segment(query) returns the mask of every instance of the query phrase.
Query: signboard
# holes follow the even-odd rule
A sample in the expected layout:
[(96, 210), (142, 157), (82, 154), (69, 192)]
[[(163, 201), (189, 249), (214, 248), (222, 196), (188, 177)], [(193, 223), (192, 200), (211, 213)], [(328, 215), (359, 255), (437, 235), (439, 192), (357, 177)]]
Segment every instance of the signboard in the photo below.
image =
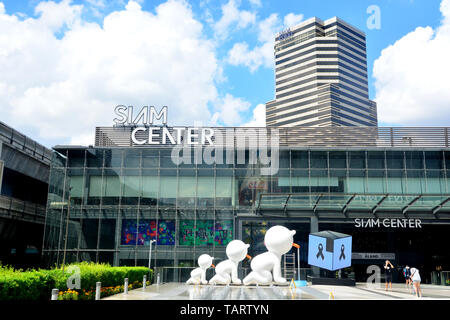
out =
[[(168, 106), (163, 106), (159, 112), (152, 106), (143, 106), (136, 114), (134, 106), (117, 105), (114, 110), (116, 116), (113, 120), (116, 126), (128, 126), (133, 127), (131, 134), (131, 139), (135, 145), (139, 145), (150, 144), (148, 145), (166, 144), (179, 145), (183, 143), (190, 145), (213, 145), (214, 130), (211, 128), (194, 128), (174, 127), (169, 129), (167, 125)], [(160, 120), (160, 126), (154, 126), (156, 120)]]
[(356, 228), (402, 228), (407, 229), (422, 228), (421, 219), (396, 218), (383, 218), (385, 219), (373, 218), (364, 219), (362, 218), (354, 218), (354, 224)]
[(309, 236), (308, 249), (308, 264), (333, 271), (351, 266), (352, 250), (352, 236), (331, 231), (323, 231), (310, 234)]
[(395, 260), (395, 253), (367, 253), (353, 252), (352, 255), (352, 259), (371, 260)]
[(274, 40), (279, 41), (280, 41), (288, 38), (292, 36), (293, 34), (293, 33), (290, 29), (290, 28), (287, 29), (281, 32), (279, 36)]

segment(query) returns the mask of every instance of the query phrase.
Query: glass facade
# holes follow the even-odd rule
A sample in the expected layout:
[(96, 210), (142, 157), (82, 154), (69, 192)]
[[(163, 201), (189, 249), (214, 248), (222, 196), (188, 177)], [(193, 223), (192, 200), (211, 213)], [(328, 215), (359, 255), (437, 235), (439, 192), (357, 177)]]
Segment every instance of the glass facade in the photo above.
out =
[[(272, 224), (270, 214), (277, 215), (277, 223), (282, 223), (283, 212), (289, 210), (290, 224), (298, 211), (302, 212), (297, 222), (307, 238), (310, 221), (305, 219), (314, 216), (316, 209), (320, 209), (319, 223), (332, 211), (350, 211), (355, 218), (361, 212), (365, 218), (376, 205), (379, 214), (403, 215), (405, 207), (411, 207), (411, 214), (419, 212), (433, 218), (432, 209), (439, 207), (440, 212), (447, 212), (450, 186), (450, 150), (372, 149), (368, 150), (306, 149), (289, 148), (279, 150), (279, 171), (274, 176), (261, 176), (258, 164), (230, 164), (188, 164), (175, 165), (170, 158), (170, 149), (162, 147), (130, 148), (84, 148), (69, 147), (56, 149), (52, 161), (44, 242), (44, 257), (48, 264), (62, 264), (64, 249), (66, 262), (85, 260), (105, 262), (115, 265), (148, 265), (150, 239), (156, 240), (152, 248), (152, 266), (194, 266), (199, 255), (206, 252), (218, 260), (225, 258), (225, 245), (234, 238), (244, 239), (252, 245), (250, 253), (258, 253), (265, 230)], [(336, 215), (344, 222), (348, 222), (346, 215)]]

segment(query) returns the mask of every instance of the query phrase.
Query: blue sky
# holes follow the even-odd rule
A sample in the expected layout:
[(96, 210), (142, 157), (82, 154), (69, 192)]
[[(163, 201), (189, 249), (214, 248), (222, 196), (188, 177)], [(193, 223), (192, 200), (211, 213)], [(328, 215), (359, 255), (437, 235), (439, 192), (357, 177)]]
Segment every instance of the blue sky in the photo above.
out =
[[(380, 1), (344, 0), (296, 0), (269, 1), (259, 0), (185, 1), (183, 6), (189, 8), (187, 14), (201, 26), (201, 31), (193, 31), (193, 37), (205, 44), (205, 57), (213, 56), (213, 68), (206, 71), (205, 79), (214, 78), (198, 91), (210, 90), (215, 91), (203, 99), (209, 113), (207, 118), (199, 119), (204, 122), (213, 119), (212, 123), (218, 125), (242, 125), (254, 121), (256, 107), (274, 98), (274, 68), (265, 60), (261, 60), (252, 67), (244, 62), (231, 62), (230, 53), (236, 44), (245, 44), (248, 53), (264, 44), (261, 26), (276, 14), (271, 25), (272, 31), (282, 31), (284, 17), (289, 14), (298, 16), (296, 21), (302, 21), (314, 16), (323, 20), (338, 16), (366, 33), (369, 82), (369, 94), (372, 100), (379, 98), (379, 125), (433, 125), (436, 118), (437, 125), (448, 125), (450, 116), (445, 107), (450, 101), (447, 95), (434, 103), (438, 111), (443, 110), (446, 116), (442, 120), (442, 113), (435, 115), (435, 119), (424, 120), (420, 113), (411, 111), (411, 117), (402, 117), (401, 114), (409, 113), (409, 105), (402, 106), (398, 102), (406, 99), (397, 97), (396, 93), (405, 91), (410, 84), (411, 77), (417, 77), (416, 86), (421, 87), (424, 76), (432, 77), (442, 67), (430, 66), (428, 74), (409, 74), (409, 70), (432, 54), (438, 44), (435, 40), (437, 28), (444, 24), (442, 8), (447, 1), (389, 0)], [(111, 125), (113, 106), (124, 103), (139, 105), (143, 101), (125, 93), (121, 96), (125, 101), (110, 101), (111, 114), (105, 114), (102, 122), (94, 115), (85, 117), (87, 124), (81, 129), (83, 135), (74, 140), (72, 131), (78, 128), (74, 125), (71, 131), (56, 133), (51, 128), (43, 129), (45, 120), (39, 128), (39, 118), (34, 126), (21, 120), (32, 114), (27, 105), (15, 113), (5, 109), (9, 104), (12, 108), (33, 101), (40, 101), (39, 90), (48, 85), (48, 90), (42, 93), (43, 105), (52, 105), (52, 87), (69, 83), (71, 75), (58, 75), (40, 86), (38, 75), (35, 82), (15, 96), (8, 93), (21, 91), (14, 89), (1, 91), (2, 82), (11, 84), (11, 78), (0, 78), (0, 101), (3, 105), (0, 110), (0, 118), (17, 129), (46, 144), (83, 142), (89, 140), (89, 129), (93, 135), (94, 125)], [(0, 0), (4, 6), (4, 16), (18, 16), (11, 28), (20, 28), (20, 22), (29, 18), (38, 20), (45, 13), (67, 15), (67, 19), (76, 19), (83, 24), (93, 23), (102, 28), (106, 17), (127, 9), (128, 0), (112, 0), (66, 1), (66, 8), (75, 8), (80, 4), (79, 11), (52, 11), (51, 7), (37, 10), (43, 1), (35, 0), (24, 1), (10, 0)], [(64, 21), (51, 28), (56, 43), (70, 40), (68, 35), (75, 34), (73, 24)], [(381, 15), (381, 28), (369, 30), (367, 26), (368, 17), (367, 8), (371, 5), (379, 6)], [(157, 8), (165, 6), (166, 1), (139, 0), (140, 11), (151, 13), (154, 18), (160, 14)], [(225, 16), (224, 7), (233, 5), (238, 14), (243, 14), (244, 20), (238, 18), (224, 25), (219, 35), (219, 23)], [(400, 52), (405, 52), (406, 48), (411, 48), (411, 60), (402, 68), (388, 65), (402, 60)], [(78, 103), (90, 104), (92, 110), (102, 97), (93, 94)], [(2, 42), (0, 40), (0, 71), (10, 72), (7, 65), (11, 61), (1, 59)], [(171, 31), (170, 22), (161, 30), (149, 29), (149, 38), (154, 31), (161, 35)], [(437, 92), (431, 89), (413, 101), (419, 101)], [(418, 50), (429, 44), (430, 49), (413, 59)], [(387, 111), (397, 107), (403, 111), (398, 115), (392, 115)], [(377, 79), (374, 75), (374, 62), (379, 59)], [(55, 111), (46, 110), (48, 116), (58, 120)], [(175, 105), (172, 110), (169, 103), (169, 116), (179, 111)], [(94, 82), (91, 86), (99, 87), (97, 92), (103, 91), (100, 82)], [(160, 74), (160, 70), (149, 69), (149, 74)], [(382, 50), (392, 45), (391, 49), (382, 57)], [(24, 74), (33, 74), (35, 68), (24, 70)], [(76, 111), (67, 107), (64, 114)], [(154, 75), (152, 79), (158, 86), (158, 77)], [(27, 46), (22, 44), (18, 50), (25, 50)], [(77, 55), (72, 55), (70, 61), (77, 60)], [(146, 101), (152, 105), (151, 94)], [(72, 92), (78, 89), (71, 83)], [(171, 60), (165, 60), (166, 65), (171, 65)], [(203, 80), (199, 85), (204, 85), (209, 80)], [(445, 87), (439, 87), (442, 92), (447, 91)], [(7, 56), (12, 56), (16, 53), (10, 51)], [(180, 11), (180, 6), (170, 12)], [(417, 27), (430, 28), (420, 31)], [(391, 82), (385, 82), (383, 78), (389, 78)], [(395, 92), (389, 92), (395, 84)], [(165, 79), (160, 83), (175, 80)], [(388, 74), (390, 69), (395, 75)], [(40, 64), (38, 58), (34, 64)], [(195, 71), (190, 77), (196, 77)], [(61, 116), (61, 121), (68, 119)], [(444, 50), (449, 49), (443, 44)], [(395, 42), (404, 38), (400, 43)], [(39, 109), (39, 102), (35, 108)], [(173, 90), (177, 89), (174, 83)]]

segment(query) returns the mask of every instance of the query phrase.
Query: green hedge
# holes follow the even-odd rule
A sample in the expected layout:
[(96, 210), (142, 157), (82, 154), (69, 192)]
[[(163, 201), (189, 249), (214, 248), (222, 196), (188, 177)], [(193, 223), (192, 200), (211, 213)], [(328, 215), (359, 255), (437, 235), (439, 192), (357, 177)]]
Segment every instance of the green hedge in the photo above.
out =
[(33, 271), (22, 272), (21, 270), (13, 270), (12, 268), (0, 267), (0, 300), (42, 300), (49, 299), (51, 291), (55, 286), (55, 280), (49, 272)]
[[(15, 270), (11, 268), (0, 266), (0, 300), (49, 300), (52, 288), (57, 288), (61, 291), (67, 291), (67, 281), (74, 273), (67, 273), (68, 264), (63, 272), (62, 268), (46, 270), (42, 269), (23, 272), (22, 270)], [(149, 275), (149, 269), (145, 267), (112, 267), (108, 264), (83, 263), (73, 264), (80, 268), (80, 289), (74, 289), (79, 293), (86, 292), (95, 290), (96, 282), (100, 281), (103, 287), (116, 287), (124, 284), (124, 279), (128, 278), (130, 284), (135, 283), (141, 283), (144, 275), (147, 275), (151, 284), (153, 277), (153, 271), (151, 270)]]

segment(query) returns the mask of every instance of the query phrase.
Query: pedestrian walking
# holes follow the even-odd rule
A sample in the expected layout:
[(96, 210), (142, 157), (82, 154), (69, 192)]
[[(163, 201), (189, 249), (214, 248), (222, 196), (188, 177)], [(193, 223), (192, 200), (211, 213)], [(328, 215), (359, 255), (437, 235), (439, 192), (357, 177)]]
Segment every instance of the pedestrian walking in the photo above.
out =
[(386, 291), (388, 290), (388, 284), (392, 292), (392, 278), (394, 267), (390, 261), (386, 259), (384, 267), (385, 271), (385, 275)]
[(411, 287), (409, 286), (412, 286), (411, 274), (411, 270), (409, 266), (407, 264), (403, 270), (403, 274), (406, 282), (406, 287), (407, 287), (409, 291)]
[(411, 279), (413, 282), (414, 291), (417, 297), (422, 297), (422, 294), (420, 286), (421, 279), (420, 274), (418, 269), (413, 267), (412, 269), (411, 267)]

